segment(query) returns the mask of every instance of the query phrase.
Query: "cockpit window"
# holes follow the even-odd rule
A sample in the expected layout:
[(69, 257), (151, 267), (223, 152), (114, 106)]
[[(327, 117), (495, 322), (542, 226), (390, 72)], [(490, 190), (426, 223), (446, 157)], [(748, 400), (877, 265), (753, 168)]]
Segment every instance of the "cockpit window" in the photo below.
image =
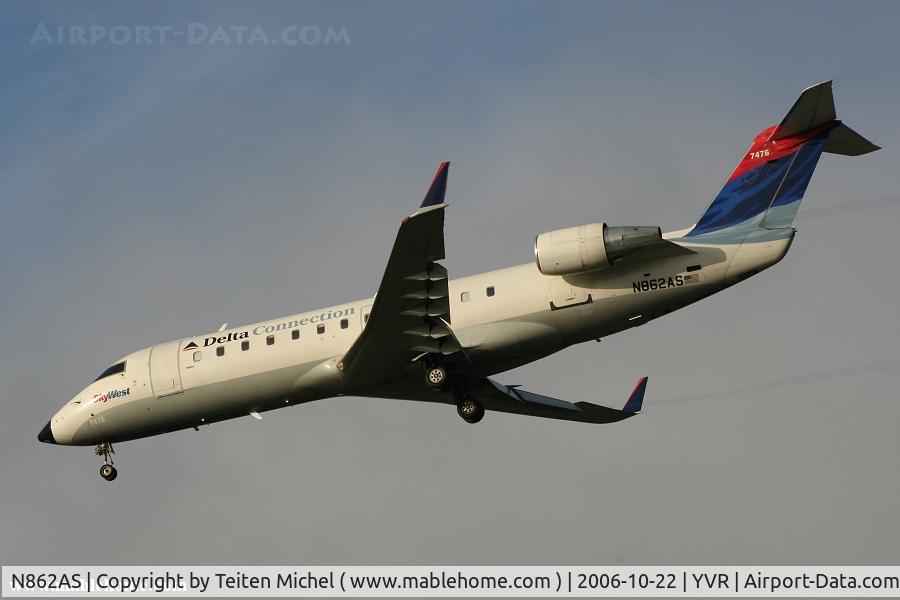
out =
[(94, 381), (98, 381), (99, 380), (115, 374), (122, 373), (125, 371), (126, 362), (124, 360), (123, 362), (117, 363), (111, 366), (101, 373)]

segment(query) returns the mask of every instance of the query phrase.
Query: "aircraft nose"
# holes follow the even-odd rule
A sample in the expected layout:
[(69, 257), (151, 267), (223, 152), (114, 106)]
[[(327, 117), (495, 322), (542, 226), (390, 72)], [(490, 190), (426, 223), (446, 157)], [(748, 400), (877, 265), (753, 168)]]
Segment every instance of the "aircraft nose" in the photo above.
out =
[(51, 428), (51, 424), (48, 420), (48, 422), (42, 429), (38, 435), (38, 440), (45, 443), (56, 444), (56, 441), (53, 435)]

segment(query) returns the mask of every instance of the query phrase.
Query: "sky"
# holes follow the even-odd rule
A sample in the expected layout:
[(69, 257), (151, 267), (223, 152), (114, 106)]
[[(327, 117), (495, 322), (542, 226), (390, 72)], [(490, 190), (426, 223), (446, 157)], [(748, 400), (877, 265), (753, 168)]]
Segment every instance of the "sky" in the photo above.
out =
[[(225, 3), (4, 2), (0, 7), (0, 337), (0, 564), (596, 564), (897, 564), (900, 559), (898, 345), (900, 134), (900, 43), (896, 35), (900, 6), (890, 2), (289, 2)], [(377, 288), (399, 221), (418, 206), (438, 162), (451, 160), (445, 265), (454, 277), (530, 261), (536, 233), (589, 222), (683, 228), (698, 218), (756, 133), (781, 119), (802, 88), (833, 78), (838, 117), (885, 149), (865, 157), (824, 156), (807, 191), (792, 250), (784, 261), (755, 278), (652, 323), (497, 376), (497, 380), (561, 398), (619, 406), (639, 375), (651, 376), (643, 415), (615, 425), (597, 426), (489, 413), (478, 426), (467, 425), (447, 406), (358, 398), (332, 399), (220, 424), (117, 445), (118, 480), (104, 483), (92, 448), (40, 445), (35, 436), (53, 413), (118, 357), (155, 343), (371, 296)], [(94, 43), (48, 38), (74, 27), (106, 34)], [(271, 43), (238, 43), (236, 32), (258, 29)], [(137, 27), (153, 28), (152, 44), (137, 43)], [(159, 41), (160, 30), (194, 33)], [(222, 26), (228, 40), (202, 34)]]

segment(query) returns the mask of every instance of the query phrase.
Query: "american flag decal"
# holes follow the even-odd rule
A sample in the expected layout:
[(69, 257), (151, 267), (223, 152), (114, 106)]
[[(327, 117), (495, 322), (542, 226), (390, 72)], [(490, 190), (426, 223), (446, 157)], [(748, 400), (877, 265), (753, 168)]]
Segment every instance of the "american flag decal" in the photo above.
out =
[(686, 285), (689, 284), (699, 283), (700, 281), (699, 274), (689, 274), (684, 277), (684, 282)]

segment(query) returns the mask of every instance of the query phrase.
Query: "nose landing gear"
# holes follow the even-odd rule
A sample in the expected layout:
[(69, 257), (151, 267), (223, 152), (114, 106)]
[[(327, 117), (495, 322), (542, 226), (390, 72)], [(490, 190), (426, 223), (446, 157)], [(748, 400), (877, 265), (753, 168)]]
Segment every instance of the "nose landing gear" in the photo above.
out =
[(110, 481), (114, 480), (117, 476), (117, 471), (115, 467), (109, 464), (104, 464), (100, 470), (101, 475), (105, 480)]
[(113, 464), (112, 455), (115, 453), (111, 443), (107, 442), (103, 442), (95, 448), (95, 455), (103, 457), (104, 463), (100, 470), (101, 477), (107, 481), (112, 481), (116, 479), (117, 475), (117, 471)]

